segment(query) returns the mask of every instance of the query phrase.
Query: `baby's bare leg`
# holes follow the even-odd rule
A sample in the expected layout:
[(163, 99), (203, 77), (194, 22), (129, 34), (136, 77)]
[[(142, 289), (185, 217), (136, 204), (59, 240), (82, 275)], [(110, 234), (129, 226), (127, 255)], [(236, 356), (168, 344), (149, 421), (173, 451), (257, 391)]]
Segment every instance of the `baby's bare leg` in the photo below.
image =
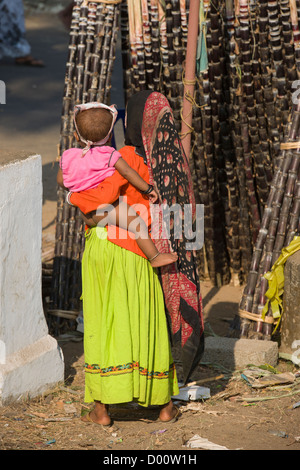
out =
[(114, 210), (109, 213), (108, 217), (111, 223), (116, 225), (121, 228), (124, 229), (133, 234), (136, 241), (139, 247), (148, 259), (153, 267), (159, 267), (173, 263), (179, 258), (175, 253), (159, 253), (149, 234), (148, 228), (143, 218), (134, 211), (134, 209), (124, 202), (119, 203), (114, 205)]

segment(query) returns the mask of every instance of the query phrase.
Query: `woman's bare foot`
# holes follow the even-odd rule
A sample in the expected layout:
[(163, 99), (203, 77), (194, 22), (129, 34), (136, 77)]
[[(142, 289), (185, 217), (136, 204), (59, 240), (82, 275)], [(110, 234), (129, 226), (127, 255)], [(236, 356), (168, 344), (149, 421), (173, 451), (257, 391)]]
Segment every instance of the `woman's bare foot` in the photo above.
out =
[(172, 422), (177, 420), (180, 415), (178, 408), (176, 408), (171, 399), (171, 401), (167, 403), (168, 404), (162, 406), (159, 416), (160, 421), (167, 423), (168, 422)]
[(92, 422), (101, 425), (105, 426), (109, 426), (111, 423), (111, 419), (108, 413), (108, 405), (103, 404), (100, 402), (95, 402), (95, 406), (93, 410), (86, 415), (81, 418), (83, 422)]
[(178, 260), (178, 255), (174, 253), (161, 253), (151, 261), (150, 262), (152, 267), (157, 268), (155, 267), (160, 267), (168, 265), (174, 263)]

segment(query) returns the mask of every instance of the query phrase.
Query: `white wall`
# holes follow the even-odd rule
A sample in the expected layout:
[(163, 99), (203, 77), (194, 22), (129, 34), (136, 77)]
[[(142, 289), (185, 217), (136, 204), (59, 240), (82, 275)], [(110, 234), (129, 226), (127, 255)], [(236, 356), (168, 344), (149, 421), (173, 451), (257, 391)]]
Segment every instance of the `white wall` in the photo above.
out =
[(0, 345), (0, 403), (14, 398), (18, 398), (23, 394), (34, 396), (51, 385), (63, 379), (63, 371), (64, 367), (62, 354), (55, 340), (48, 335), (48, 329), (43, 310), (41, 287), (41, 252), (42, 230), (42, 170), (41, 157), (37, 155), (0, 155)]

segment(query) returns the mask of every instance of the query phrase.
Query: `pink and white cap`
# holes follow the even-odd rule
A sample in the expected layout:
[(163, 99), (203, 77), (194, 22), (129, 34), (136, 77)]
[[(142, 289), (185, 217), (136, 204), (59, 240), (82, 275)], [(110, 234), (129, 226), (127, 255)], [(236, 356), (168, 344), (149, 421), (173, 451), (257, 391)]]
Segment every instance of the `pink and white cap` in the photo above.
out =
[[(87, 145), (83, 150), (83, 156), (88, 152), (93, 145), (104, 145), (109, 139), (116, 121), (118, 114), (116, 107), (113, 105), (109, 106), (102, 103), (96, 102), (92, 102), (79, 105), (75, 105), (74, 110), (74, 124), (78, 135), (81, 141)], [(83, 138), (79, 133), (76, 121), (76, 117), (79, 112), (91, 109), (95, 109), (96, 108), (101, 108), (106, 109), (112, 113), (112, 122), (111, 127), (106, 137), (100, 141), (96, 142), (92, 142)]]

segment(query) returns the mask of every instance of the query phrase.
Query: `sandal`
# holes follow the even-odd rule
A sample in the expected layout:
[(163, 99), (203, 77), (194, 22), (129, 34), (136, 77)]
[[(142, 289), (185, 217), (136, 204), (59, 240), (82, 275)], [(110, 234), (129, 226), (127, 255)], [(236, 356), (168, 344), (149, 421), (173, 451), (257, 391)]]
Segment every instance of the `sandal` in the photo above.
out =
[(101, 426), (105, 428), (107, 428), (111, 426), (112, 425), (111, 421), (109, 424), (102, 424), (95, 422), (97, 421), (92, 420), (91, 415), (90, 417), (91, 411), (82, 416), (81, 417), (81, 421), (88, 423), (97, 424), (95, 425)]
[(40, 60), (35, 59), (31, 56), (29, 55), (24, 57), (16, 58), (15, 61), (16, 65), (20, 65), (36, 67), (44, 67), (44, 63)]
[(169, 424), (174, 423), (181, 417), (181, 413), (179, 409), (175, 406), (174, 407), (176, 411), (176, 413), (174, 417), (166, 421), (159, 419), (160, 422), (165, 424)]

